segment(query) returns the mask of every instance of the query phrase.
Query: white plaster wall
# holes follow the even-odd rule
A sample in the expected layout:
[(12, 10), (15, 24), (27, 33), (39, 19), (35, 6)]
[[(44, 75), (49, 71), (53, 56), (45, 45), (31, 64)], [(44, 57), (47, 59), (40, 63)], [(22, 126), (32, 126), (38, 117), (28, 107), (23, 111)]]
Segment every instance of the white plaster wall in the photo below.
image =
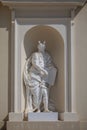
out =
[(74, 30), (73, 37), (74, 39), (72, 43), (72, 56), (73, 54), (72, 61), (73, 59), (72, 66), (73, 67), (72, 74), (72, 83), (73, 87), (77, 90), (76, 91), (74, 94), (74, 99), (75, 97), (74, 101), (76, 102), (76, 106), (77, 110), (76, 110), (78, 113), (81, 121), (82, 120), (87, 120), (87, 3), (85, 6), (74, 19), (75, 23), (73, 26), (73, 32)]

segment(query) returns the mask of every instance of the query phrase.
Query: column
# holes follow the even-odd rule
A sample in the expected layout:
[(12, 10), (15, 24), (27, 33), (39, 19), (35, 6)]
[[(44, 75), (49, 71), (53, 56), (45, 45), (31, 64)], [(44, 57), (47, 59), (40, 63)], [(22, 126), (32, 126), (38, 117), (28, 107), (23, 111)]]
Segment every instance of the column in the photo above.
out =
[(65, 112), (60, 114), (60, 119), (66, 121), (77, 121), (79, 120), (76, 112), (76, 88), (74, 87), (73, 78), (74, 78), (73, 75), (74, 68), (73, 55), (74, 55), (73, 44), (74, 40), (73, 42), (74, 36), (73, 38), (74, 31), (72, 30), (72, 26), (73, 24), (71, 23), (71, 19), (70, 19), (67, 25), (67, 43), (65, 47), (65, 53), (66, 51), (65, 56), (66, 56), (65, 59), (65, 81), (66, 79), (65, 84)]
[(11, 11), (11, 112), (9, 114), (9, 121), (23, 121), (23, 113), (21, 113), (21, 86), (19, 84), (19, 80), (18, 76), (19, 78), (19, 74), (20, 72), (18, 70), (18, 65), (19, 67), (18, 63), (18, 59), (19, 55), (18, 50), (18, 46), (16, 36), (17, 30), (15, 16), (15, 9), (12, 8)]

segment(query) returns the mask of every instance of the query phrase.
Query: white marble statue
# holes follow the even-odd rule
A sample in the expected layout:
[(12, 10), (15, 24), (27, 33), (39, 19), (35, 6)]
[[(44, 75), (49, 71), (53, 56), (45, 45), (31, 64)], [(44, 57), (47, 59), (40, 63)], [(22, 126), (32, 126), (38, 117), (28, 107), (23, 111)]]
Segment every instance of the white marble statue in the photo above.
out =
[(48, 102), (50, 87), (53, 86), (55, 81), (57, 69), (55, 68), (53, 63), (52, 60), (51, 56), (47, 53), (45, 49), (46, 49), (45, 40), (43, 43), (39, 41), (38, 42), (38, 47), (37, 45), (38, 51), (38, 52), (33, 53), (30, 57), (26, 62), (24, 69), (24, 81), (26, 88), (26, 104), (25, 113), (32, 112), (40, 112), (41, 110), (40, 106), (41, 106), (42, 103), (43, 105), (43, 107), (45, 112), (49, 112), (48, 106)]

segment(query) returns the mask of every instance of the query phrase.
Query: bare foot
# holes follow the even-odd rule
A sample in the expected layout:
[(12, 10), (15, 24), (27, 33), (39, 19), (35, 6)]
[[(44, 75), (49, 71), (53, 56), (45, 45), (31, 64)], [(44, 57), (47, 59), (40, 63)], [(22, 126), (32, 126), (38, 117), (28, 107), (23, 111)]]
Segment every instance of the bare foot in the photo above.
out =
[(51, 112), (51, 111), (47, 109), (43, 112)]

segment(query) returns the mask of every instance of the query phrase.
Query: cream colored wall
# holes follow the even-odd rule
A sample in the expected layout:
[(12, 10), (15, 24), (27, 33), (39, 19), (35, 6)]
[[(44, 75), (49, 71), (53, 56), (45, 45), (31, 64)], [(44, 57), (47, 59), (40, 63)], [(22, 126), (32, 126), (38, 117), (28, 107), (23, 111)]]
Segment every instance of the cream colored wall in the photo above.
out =
[[(77, 111), (79, 114), (81, 120), (87, 120), (87, 99), (86, 101), (87, 95), (87, 62), (86, 58), (87, 60), (86, 54), (87, 56), (87, 4), (79, 13), (76, 17), (75, 19), (74, 30), (74, 34), (75, 36), (74, 41), (72, 46), (74, 51), (73, 54), (73, 65), (72, 63), (73, 69), (73, 82), (72, 80), (74, 87), (75, 85), (76, 91), (76, 101)], [(8, 97), (8, 93), (10, 94), (10, 40), (9, 36), (10, 30), (10, 12), (7, 7), (4, 7), (0, 5), (0, 120), (3, 120), (7, 115), (9, 110), (10, 96)]]
[(10, 74), (9, 76), (10, 72), (9, 70), (10, 66), (9, 67), (10, 63), (10, 57), (9, 59), (10, 51), (10, 43), (9, 39), (10, 27), (10, 12), (7, 7), (3, 7), (0, 3), (0, 120), (4, 120), (6, 117), (7, 116), (9, 107), (8, 106), (9, 103), (8, 103), (10, 99), (8, 101), (8, 90), (10, 93), (10, 81), (9, 83)]
[(73, 51), (74, 56), (73, 57), (74, 61), (72, 65), (74, 68), (73, 72), (74, 76), (73, 74), (74, 79), (73, 77), (73, 82), (75, 86), (76, 90), (76, 104), (78, 115), (79, 113), (80, 120), (87, 120), (87, 3), (85, 6), (78, 14), (75, 18), (74, 30), (74, 34), (75, 38), (73, 43), (74, 53)]

